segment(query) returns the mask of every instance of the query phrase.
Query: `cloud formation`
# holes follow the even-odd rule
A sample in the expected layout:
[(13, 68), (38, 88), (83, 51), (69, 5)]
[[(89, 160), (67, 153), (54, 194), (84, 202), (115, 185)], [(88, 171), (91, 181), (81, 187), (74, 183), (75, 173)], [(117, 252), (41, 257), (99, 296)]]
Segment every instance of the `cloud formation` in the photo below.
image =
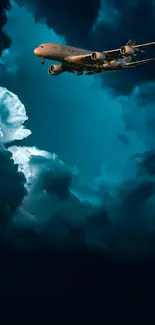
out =
[[(124, 124), (125, 128), (128, 133), (128, 136), (134, 132), (138, 137), (142, 141), (146, 148), (155, 149), (154, 141), (155, 131), (154, 133), (155, 125), (155, 119), (154, 104), (153, 100), (154, 96), (154, 83), (146, 83), (135, 88), (135, 89), (131, 96), (127, 97), (125, 96), (120, 99), (122, 110), (122, 120)], [(139, 150), (140, 152), (140, 147)]]
[(18, 172), (18, 166), (14, 164), (11, 153), (10, 153), (6, 150), (2, 148), (1, 147), (0, 154), (0, 226), (6, 224), (12, 220), (12, 217), (18, 207), (21, 203), (23, 199), (26, 194), (25, 182), (25, 178), (23, 174)]
[(7, 149), (12, 153), (15, 162), (19, 167), (19, 171), (23, 172), (27, 181), (26, 186), (28, 194), (23, 203), (21, 212), (19, 210), (19, 222), (21, 217), (20, 213), (24, 211), (24, 217), (27, 213), (27, 217), (33, 220), (37, 223), (45, 224), (50, 221), (54, 214), (58, 212), (61, 208), (61, 204), (65, 201), (69, 199), (70, 195), (70, 190), (72, 182), (72, 175), (73, 171), (66, 166), (55, 154), (52, 154), (43, 150), (40, 150), (34, 147), (28, 147), (12, 146)]
[[(100, 7), (100, 0), (91, 0), (91, 2), (88, 0), (85, 1), (85, 5), (83, 5), (83, 0), (75, 0), (74, 3), (69, 0), (64, 1), (66, 2), (54, 1), (49, 1), (51, 0), (46, 1), (46, 6), (42, 1), (36, 0), (33, 1), (26, 0), (22, 1), (22, 6), (25, 5), (30, 11), (34, 13), (35, 20), (45, 22), (49, 28), (52, 28), (55, 32), (57, 34), (61, 36), (66, 38), (67, 42), (71, 45), (78, 46), (79, 44), (88, 45), (89, 43), (89, 33), (98, 16), (98, 14)], [(21, 6), (21, 1), (15, 0)]]
[[(102, 21), (97, 25), (94, 34), (94, 39), (97, 46), (98, 40), (102, 39), (101, 35), (109, 35), (106, 39), (104, 37), (102, 48), (116, 48), (127, 43), (128, 39), (132, 38), (136, 40), (137, 44), (150, 42), (154, 41), (154, 33), (153, 33), (155, 21), (155, 11), (154, 2), (152, 1), (147, 2), (145, 1), (126, 1), (125, 3), (122, 1), (118, 1), (114, 2), (113, 8), (119, 13), (116, 17), (115, 22), (110, 24), (106, 22)], [(145, 83), (145, 82), (154, 81), (154, 77), (155, 65), (145, 65), (130, 71), (123, 71), (118, 74), (114, 72), (110, 75), (104, 76), (103, 82), (103, 86), (105, 85), (109, 87), (118, 93), (122, 95), (127, 95), (131, 93), (137, 85)], [(146, 52), (146, 57), (155, 57), (155, 49)], [(113, 35), (119, 35), (119, 40), (118, 38)], [(103, 12), (104, 10), (104, 4), (103, 6)], [(140, 59), (143, 57), (140, 55)]]
[(4, 143), (3, 144), (11, 142), (15, 140), (21, 140), (30, 135), (31, 131), (27, 129), (23, 126), (24, 123), (28, 118), (26, 114), (25, 108), (16, 95), (8, 91), (6, 88), (0, 87), (0, 105), (1, 109), (0, 120), (0, 143)]
[(5, 225), (12, 220), (13, 215), (14, 216), (17, 209), (19, 207), (27, 193), (25, 186), (26, 182), (26, 179), (23, 173), (18, 171), (18, 165), (14, 163), (11, 152), (5, 149), (3, 145), (16, 140), (20, 140), (32, 133), (24, 127), (23, 124), (27, 118), (24, 105), (20, 101), (17, 96), (7, 90), (6, 88), (0, 87), (0, 107), (1, 111), (0, 122), (0, 185), (0, 221), (0, 225)]
[(6, 24), (7, 20), (7, 12), (10, 8), (10, 1), (8, 0), (2, 0), (0, 4), (0, 32), (1, 36), (0, 37), (0, 57), (2, 54), (3, 50), (9, 47), (11, 43), (11, 39), (8, 36), (3, 29), (5, 24)]
[[(28, 193), (18, 212), (16, 219), (16, 225), (24, 225), (27, 229), (26, 223), (32, 230), (39, 230), (42, 240), (49, 238), (49, 242), (69, 247), (71, 245), (96, 248), (115, 257), (120, 256), (124, 258), (149, 256), (152, 246), (152, 235), (155, 229), (154, 218), (155, 191), (154, 180), (150, 178), (151, 168), (153, 159), (153, 154), (149, 152), (150, 160), (147, 154), (141, 157), (140, 161), (133, 161), (135, 168), (130, 177), (126, 175), (121, 182), (115, 183), (105, 183), (103, 174), (91, 187), (91, 192), (88, 184), (84, 187), (76, 181), (76, 177), (61, 161), (54, 156), (45, 152), (42, 152), (35, 148), (10, 147), (9, 149), (13, 154), (13, 158), (27, 177)], [(24, 159), (24, 155), (29, 157), (27, 167)], [(68, 176), (71, 181), (68, 183)], [(61, 183), (61, 193), (59, 188)]]

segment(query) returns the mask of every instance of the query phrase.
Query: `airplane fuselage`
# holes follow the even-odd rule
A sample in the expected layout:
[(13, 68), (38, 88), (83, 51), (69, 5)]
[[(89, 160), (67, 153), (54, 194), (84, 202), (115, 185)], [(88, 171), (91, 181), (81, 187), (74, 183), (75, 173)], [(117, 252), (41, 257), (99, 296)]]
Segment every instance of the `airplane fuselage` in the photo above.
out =
[[(71, 57), (75, 56), (91, 54), (93, 53), (93, 51), (81, 49), (65, 45), (63, 45), (52, 43), (45, 43), (40, 46), (34, 50), (35, 55), (39, 56), (41, 58), (63, 63), (67, 57)], [(126, 61), (125, 59), (120, 59), (118, 60), (106, 61), (99, 65), (104, 70), (108, 70), (121, 69), (122, 66), (125, 65)], [(87, 63), (84, 64), (80, 63), (80, 64), (73, 62), (75, 63), (69, 63), (74, 67), (78, 66), (83, 67), (85, 67), (85, 70), (89, 70), (90, 68), (94, 69), (97, 67), (93, 64)]]
[(91, 52), (93, 51), (86, 50), (68, 46), (67, 45), (63, 45), (52, 43), (47, 43), (43, 44), (34, 50), (35, 55), (51, 60), (59, 62), (64, 62), (65, 58), (69, 56), (84, 55), (93, 53)]

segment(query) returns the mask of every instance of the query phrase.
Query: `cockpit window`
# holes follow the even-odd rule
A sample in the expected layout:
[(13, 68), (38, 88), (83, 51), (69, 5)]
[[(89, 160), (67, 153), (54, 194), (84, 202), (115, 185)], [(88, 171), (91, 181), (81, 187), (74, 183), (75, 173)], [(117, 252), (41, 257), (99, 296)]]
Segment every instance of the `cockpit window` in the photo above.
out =
[(43, 47), (45, 46), (41, 45), (38, 47), (45, 48)]

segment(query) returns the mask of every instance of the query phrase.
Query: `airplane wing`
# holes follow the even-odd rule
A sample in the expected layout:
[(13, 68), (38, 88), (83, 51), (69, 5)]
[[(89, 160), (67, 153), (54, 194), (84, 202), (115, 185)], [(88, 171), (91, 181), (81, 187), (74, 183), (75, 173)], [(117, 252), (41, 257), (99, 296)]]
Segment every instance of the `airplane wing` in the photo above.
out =
[(92, 65), (92, 64), (94, 65), (95, 63), (93, 59), (92, 61), (91, 54), (87, 54), (85, 55), (81, 55), (71, 56), (67, 56), (64, 61), (69, 64), (73, 63), (74, 65), (74, 63), (77, 64)]
[[(95, 60), (92, 59), (92, 53), (90, 52), (91, 53), (79, 55), (67, 56), (64, 61), (68, 64), (74, 63), (76, 64), (92, 65), (92, 64), (95, 65)], [(122, 48), (117, 48), (119, 49), (116, 49), (100, 52), (99, 53), (104, 56), (106, 61), (109, 61), (117, 59), (122, 58), (121, 49)], [(137, 45), (135, 45), (135, 41), (133, 40), (129, 40), (126, 45), (134, 49), (136, 54), (137, 53), (140, 52), (144, 52), (144, 49), (149, 47), (151, 46), (155, 46), (155, 42), (143, 44)]]
[[(132, 48), (136, 50), (136, 52), (144, 52), (145, 49), (151, 47), (151, 46), (155, 46), (155, 42), (148, 43), (137, 45), (135, 45), (135, 41), (133, 40), (129, 40), (126, 45), (131, 47)], [(121, 48), (117, 49), (116, 49), (105, 51), (102, 52), (105, 54), (105, 55), (107, 59), (111, 60), (116, 59), (122, 57), (121, 52), (120, 53)]]
[(155, 62), (155, 58), (150, 58), (148, 59), (143, 60), (127, 63), (124, 67), (124, 69), (129, 68), (134, 68), (138, 65), (149, 63)]
[(145, 50), (143, 49), (153, 46), (155, 46), (155, 42), (149, 42), (151, 43), (147, 43), (138, 45), (134, 45), (133, 48), (141, 50)]

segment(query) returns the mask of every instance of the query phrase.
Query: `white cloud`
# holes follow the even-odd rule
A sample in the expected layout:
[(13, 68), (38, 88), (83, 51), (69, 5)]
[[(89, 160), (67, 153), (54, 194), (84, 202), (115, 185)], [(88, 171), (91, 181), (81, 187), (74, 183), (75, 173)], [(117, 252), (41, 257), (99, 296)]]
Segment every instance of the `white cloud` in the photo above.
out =
[[(27, 180), (27, 184), (28, 194), (23, 203), (21, 212), (24, 213), (24, 217), (35, 216), (29, 219), (39, 222), (44, 223), (48, 221), (57, 213), (70, 222), (77, 224), (85, 221), (85, 218), (99, 208), (102, 202), (101, 199), (96, 192), (92, 189), (91, 193), (88, 185), (87, 184), (83, 190), (83, 185), (77, 182), (77, 170), (74, 168), (72, 169), (67, 166), (54, 154), (32, 147), (28, 147), (12, 146), (7, 149), (12, 153), (14, 162), (18, 164), (19, 171), (23, 172)], [(42, 189), (42, 183), (45, 176), (52, 171), (53, 176), (63, 177), (64, 174), (69, 173), (73, 179), (70, 189), (70, 197), (64, 202), (63, 202), (53, 194), (49, 193)], [(75, 220), (71, 220), (73, 215)], [(75, 182), (73, 181), (75, 176)]]
[(0, 143), (7, 143), (11, 142), (15, 140), (21, 140), (25, 138), (31, 134), (31, 131), (26, 128), (23, 126), (24, 122), (28, 119), (24, 105), (20, 102), (19, 98), (14, 94), (6, 89), (7, 88), (0, 87), (0, 109), (1, 107), (0, 114)]
[[(8, 149), (12, 154), (14, 162), (19, 165), (19, 171), (23, 172), (26, 178), (27, 182), (27, 187), (31, 186), (37, 178), (42, 169), (46, 164), (46, 169), (48, 163), (56, 159), (56, 155), (54, 154), (49, 153), (46, 151), (37, 149), (36, 147), (28, 147), (22, 146), (24, 147), (18, 146), (12, 146), (8, 148)], [(35, 157), (39, 158), (35, 164), (31, 163), (33, 157)]]

